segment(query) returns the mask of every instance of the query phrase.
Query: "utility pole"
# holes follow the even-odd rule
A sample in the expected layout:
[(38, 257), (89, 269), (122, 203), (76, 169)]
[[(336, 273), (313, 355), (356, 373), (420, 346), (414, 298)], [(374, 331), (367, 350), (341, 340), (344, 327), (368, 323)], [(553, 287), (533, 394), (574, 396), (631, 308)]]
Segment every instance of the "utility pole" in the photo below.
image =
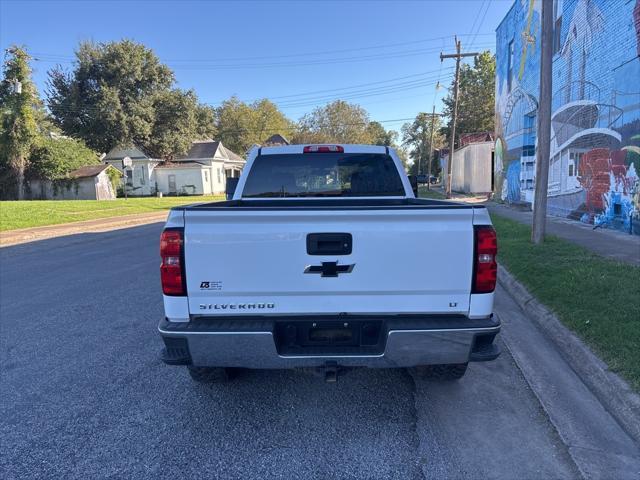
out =
[(456, 54), (440, 54), (441, 63), (445, 59), (452, 58), (456, 58), (456, 65), (454, 85), (454, 106), (452, 118), (452, 123), (450, 139), (450, 146), (449, 159), (447, 163), (447, 183), (446, 188), (447, 198), (451, 198), (451, 190), (452, 168), (454, 149), (455, 134), (457, 117), (459, 90), (459, 80), (460, 62), (463, 57), (476, 57), (480, 53), (461, 53), (461, 42), (455, 36)]
[(427, 190), (430, 190), (430, 183), (432, 162), (433, 150), (433, 138), (434, 134), (435, 116), (435, 102), (434, 102), (431, 119), (430, 138), (430, 147), (428, 161), (427, 185)]
[(542, 0), (541, 29), (541, 54), (540, 87), (538, 107), (536, 166), (535, 192), (531, 240), (535, 244), (541, 244), (544, 240), (546, 225), (548, 182), (551, 128), (552, 75), (553, 35), (553, 0)]

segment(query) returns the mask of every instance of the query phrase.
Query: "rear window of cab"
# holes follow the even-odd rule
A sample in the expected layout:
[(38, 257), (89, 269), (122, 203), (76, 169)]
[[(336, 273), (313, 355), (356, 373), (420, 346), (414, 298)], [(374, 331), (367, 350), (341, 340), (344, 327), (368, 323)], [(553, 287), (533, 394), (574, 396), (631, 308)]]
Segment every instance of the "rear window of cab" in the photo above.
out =
[(364, 153), (329, 153), (307, 154), (291, 154), (261, 155), (255, 159), (247, 178), (242, 194), (242, 198), (281, 198), (304, 197), (337, 197), (404, 196), (405, 192), (399, 173), (392, 158), (386, 154)]

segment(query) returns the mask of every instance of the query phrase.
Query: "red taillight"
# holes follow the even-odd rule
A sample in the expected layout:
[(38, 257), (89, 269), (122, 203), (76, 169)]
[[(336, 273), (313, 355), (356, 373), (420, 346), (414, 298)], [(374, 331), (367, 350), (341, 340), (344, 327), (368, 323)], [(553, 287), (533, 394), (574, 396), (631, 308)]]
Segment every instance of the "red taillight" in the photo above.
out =
[(497, 249), (497, 238), (495, 230), (492, 226), (475, 226), (475, 238), (474, 279), (472, 293), (489, 293), (494, 292), (497, 278), (497, 265), (496, 261)]
[(308, 145), (303, 148), (303, 153), (344, 153), (344, 148), (339, 145)]
[(162, 232), (160, 243), (160, 253), (162, 261), (160, 266), (162, 287), (164, 295), (177, 296), (181, 296), (185, 295), (183, 268), (183, 233), (182, 229), (167, 229)]

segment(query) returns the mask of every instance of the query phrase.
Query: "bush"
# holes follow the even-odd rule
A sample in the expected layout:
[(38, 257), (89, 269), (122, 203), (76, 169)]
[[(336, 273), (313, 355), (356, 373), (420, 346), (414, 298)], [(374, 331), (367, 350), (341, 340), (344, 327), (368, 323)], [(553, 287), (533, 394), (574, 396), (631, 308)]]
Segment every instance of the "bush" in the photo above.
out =
[(38, 141), (31, 154), (29, 168), (27, 174), (28, 178), (54, 181), (66, 178), (69, 172), (84, 166), (99, 164), (100, 161), (97, 154), (86, 146), (82, 141), (68, 138), (61, 138), (55, 139), (49, 138), (45, 138)]

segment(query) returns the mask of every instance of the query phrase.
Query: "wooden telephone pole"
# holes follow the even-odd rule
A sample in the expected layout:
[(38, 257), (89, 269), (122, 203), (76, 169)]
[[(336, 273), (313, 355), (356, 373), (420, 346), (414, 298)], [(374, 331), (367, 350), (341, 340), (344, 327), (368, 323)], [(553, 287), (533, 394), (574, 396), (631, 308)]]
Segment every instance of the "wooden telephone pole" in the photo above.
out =
[(431, 179), (432, 159), (434, 149), (433, 148), (434, 127), (435, 125), (435, 102), (434, 102), (431, 119), (430, 138), (430, 147), (428, 161), (427, 185), (427, 190), (430, 190)]
[(461, 42), (455, 36), (456, 54), (440, 54), (441, 62), (445, 59), (452, 58), (456, 58), (456, 65), (454, 85), (454, 107), (452, 117), (452, 122), (450, 140), (450, 146), (449, 159), (447, 163), (447, 181), (446, 188), (447, 198), (451, 198), (452, 162), (453, 164), (454, 146), (459, 92), (459, 80), (460, 62), (463, 57), (474, 57), (480, 54), (478, 53), (461, 53)]
[(546, 227), (546, 221), (549, 165), (550, 157), (552, 82), (553, 32), (553, 0), (542, 0), (541, 27), (541, 54), (540, 87), (538, 109), (535, 192), (531, 240), (535, 244), (543, 243)]

